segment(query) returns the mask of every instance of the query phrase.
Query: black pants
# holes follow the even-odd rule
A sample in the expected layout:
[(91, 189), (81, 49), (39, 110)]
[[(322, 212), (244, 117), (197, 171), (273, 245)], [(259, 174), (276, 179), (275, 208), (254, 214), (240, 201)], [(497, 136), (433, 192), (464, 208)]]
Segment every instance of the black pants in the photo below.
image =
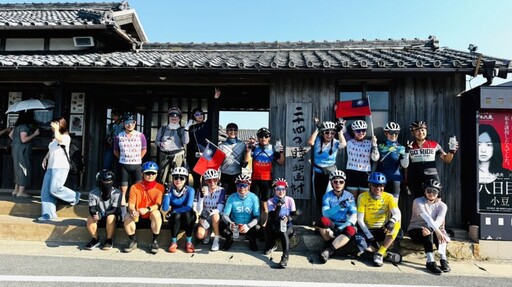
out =
[(291, 222), (287, 225), (287, 229), (286, 232), (280, 232), (280, 219), (276, 220), (278, 221), (272, 220), (268, 220), (266, 230), (267, 236), (267, 240), (265, 246), (265, 250), (272, 248), (276, 243), (276, 239), (280, 239), (283, 252), (283, 255), (289, 255), (290, 243), (290, 239), (293, 235), (294, 231)]
[(437, 237), (437, 235), (433, 232), (426, 236), (423, 236), (422, 231), (422, 229), (412, 229), (408, 231), (408, 233), (412, 241), (416, 243), (423, 244), (425, 252), (427, 253), (429, 252), (433, 252), (433, 245), (435, 244), (437, 249), (439, 243)]
[(236, 192), (237, 191), (235, 181), (237, 177), (240, 174), (231, 175), (223, 173), (221, 176), (221, 182), (223, 187), (225, 188), (227, 196), (228, 195), (230, 195)]
[(181, 229), (185, 230), (186, 237), (191, 237), (192, 235), (196, 219), (196, 215), (194, 211), (191, 210), (183, 213), (172, 213), (167, 217), (169, 224), (172, 238), (176, 238), (178, 234)]
[(326, 192), (326, 189), (329, 182), (329, 175), (322, 173), (315, 172), (314, 177), (314, 186), (316, 201), (316, 210), (321, 217), (322, 202), (323, 196)]

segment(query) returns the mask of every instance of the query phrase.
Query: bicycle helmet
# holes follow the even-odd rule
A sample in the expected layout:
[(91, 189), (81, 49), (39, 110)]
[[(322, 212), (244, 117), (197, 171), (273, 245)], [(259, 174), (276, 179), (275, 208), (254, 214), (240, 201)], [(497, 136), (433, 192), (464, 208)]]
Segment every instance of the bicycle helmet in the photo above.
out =
[(177, 107), (171, 107), (168, 111), (168, 115), (174, 114), (178, 114), (179, 117), (183, 116), (182, 115), (182, 114), (181, 110)]
[(439, 191), (441, 191), (442, 185), (441, 187), (441, 183), (437, 180), (435, 179), (431, 179), (429, 180), (423, 184), (423, 187), (424, 189), (429, 188), (434, 188), (438, 190)]
[(110, 181), (114, 179), (114, 173), (111, 171), (107, 169), (104, 169), (97, 173), (96, 178), (97, 181)]
[(125, 112), (123, 116), (123, 121), (135, 121), (136, 119), (134, 114), (130, 112)]
[(374, 184), (386, 184), (387, 182), (387, 180), (384, 174), (379, 172), (374, 172), (370, 174), (368, 178), (368, 182)]
[(287, 179), (282, 178), (278, 178), (275, 180), (274, 181), (272, 185), (274, 188), (280, 186), (278, 187), (283, 187), (288, 188), (288, 184), (286, 180)]
[(427, 125), (426, 122), (422, 121), (415, 121), (411, 123), (409, 127), (411, 132), (422, 128), (427, 129)]
[(183, 176), (188, 177), (189, 174), (187, 169), (183, 167), (178, 167), (174, 168), (171, 174), (173, 176), (177, 175), (180, 176), (180, 175)]
[(257, 136), (260, 137), (264, 136), (266, 135), (271, 136), (271, 133), (269, 129), (264, 127), (260, 128), (257, 132)]
[(328, 121), (326, 121), (322, 123), (322, 126), (321, 131), (334, 130), (336, 129), (336, 124), (334, 122)]
[(329, 175), (329, 180), (331, 181), (335, 179), (341, 179), (345, 181), (346, 179), (346, 174), (341, 170), (333, 170)]
[(238, 175), (235, 181), (235, 183), (246, 183), (250, 184), (251, 182), (251, 177), (249, 175), (243, 174), (239, 174), (241, 175)]
[(395, 131), (399, 132), (400, 130), (400, 125), (394, 122), (388, 122), (384, 128), (382, 129), (387, 132), (388, 131)]
[(219, 177), (218, 171), (214, 169), (207, 169), (204, 174), (203, 176), (204, 180), (214, 179), (218, 179)]
[(365, 121), (361, 120), (355, 120), (351, 125), (351, 129), (354, 130), (363, 130), (367, 129), (367, 123)]
[(142, 173), (150, 171), (157, 172), (158, 172), (159, 168), (157, 164), (156, 163), (152, 161), (144, 162), (141, 168)]

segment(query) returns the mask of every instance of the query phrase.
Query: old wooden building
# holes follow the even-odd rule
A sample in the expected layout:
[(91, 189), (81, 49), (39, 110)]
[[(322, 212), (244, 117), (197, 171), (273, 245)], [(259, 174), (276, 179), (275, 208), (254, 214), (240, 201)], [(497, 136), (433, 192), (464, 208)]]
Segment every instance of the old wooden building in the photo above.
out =
[[(449, 134), (460, 135), (460, 105), (456, 96), (465, 90), (465, 77), (482, 75), (490, 81), (497, 75), (502, 76), (511, 71), (510, 61), (482, 55), (473, 51), (460, 51), (442, 47), (436, 37), (409, 40), (403, 39), (320, 42), (198, 43), (149, 43), (135, 12), (125, 3), (61, 3), (57, 4), (0, 4), (0, 111), (7, 111), (10, 99), (46, 98), (57, 102), (53, 110), (38, 112), (38, 119), (44, 127), (53, 116), (62, 115), (69, 119), (81, 120), (82, 125), (71, 130), (74, 139), (81, 143), (86, 164), (80, 186), (83, 191), (95, 186), (95, 174), (101, 166), (104, 149), (105, 130), (111, 108), (137, 112), (139, 128), (151, 142), (146, 160), (155, 159), (160, 155), (154, 144), (157, 128), (167, 122), (167, 108), (178, 105), (186, 114), (198, 106), (208, 110), (209, 119), (218, 127), (219, 111), (268, 110), (273, 140), (280, 138), (286, 147), (286, 165), (275, 169), (275, 176), (285, 176), (292, 185), (289, 193), (296, 198), (302, 213), (298, 220), (304, 224), (310, 223), (316, 216), (312, 210), (311, 173), (311, 157), (306, 142), (314, 127), (313, 117), (317, 116), (324, 120), (334, 120), (333, 104), (337, 101), (370, 97), (374, 126), (381, 127), (390, 119), (402, 125), (400, 143), (409, 139), (408, 124), (416, 119), (428, 121), (430, 138), (446, 146)], [(448, 226), (459, 227), (465, 223), (461, 215), (460, 193), (461, 169), (459, 152), (450, 166), (438, 162), (445, 191), (443, 195), (449, 206)], [(36, 140), (34, 163), (35, 176), (30, 190), (40, 188), (43, 173), (40, 162), (50, 138), (50, 130)], [(1, 138), (2, 175), (0, 181), (3, 188), (12, 188), (12, 162), (6, 148), (7, 138)], [(407, 215), (412, 199), (403, 194), (401, 206)], [(221, 99), (213, 99), (215, 87), (222, 91)], [(2, 112), (4, 128), (10, 119)], [(218, 131), (213, 130), (215, 139)]]

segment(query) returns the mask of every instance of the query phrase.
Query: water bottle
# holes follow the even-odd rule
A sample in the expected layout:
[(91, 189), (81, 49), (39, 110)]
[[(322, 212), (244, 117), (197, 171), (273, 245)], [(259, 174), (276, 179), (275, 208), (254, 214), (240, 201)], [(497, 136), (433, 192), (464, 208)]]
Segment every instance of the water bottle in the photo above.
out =
[(239, 237), (239, 230), (237, 225), (235, 223), (235, 228), (232, 230), (233, 234), (233, 239), (238, 239)]
[(286, 218), (282, 218), (280, 221), (280, 231), (283, 232), (283, 233), (287, 231), (287, 223), (285, 219)]
[(457, 136), (454, 135), (450, 136), (449, 141), (449, 150), (451, 150), (451, 151), (456, 149), (457, 142), (456, 137)]
[(170, 193), (165, 193), (163, 197), (162, 204), (162, 210), (164, 211), (168, 211), (170, 207)]
[(281, 151), (282, 149), (282, 143), (280, 139), (277, 139), (275, 144), (275, 148), (277, 151)]

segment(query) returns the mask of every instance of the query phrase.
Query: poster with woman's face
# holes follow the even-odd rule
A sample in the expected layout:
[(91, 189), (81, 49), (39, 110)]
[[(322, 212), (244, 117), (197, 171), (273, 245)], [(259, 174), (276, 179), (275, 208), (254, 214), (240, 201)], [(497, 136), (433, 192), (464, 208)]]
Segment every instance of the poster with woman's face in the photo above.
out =
[(510, 133), (512, 130), (512, 116), (509, 112), (499, 111), (490, 111), (479, 113), (478, 152), (478, 169), (479, 191), (478, 202), (479, 212), (512, 213), (512, 204), (511, 200), (512, 194), (512, 136)]

